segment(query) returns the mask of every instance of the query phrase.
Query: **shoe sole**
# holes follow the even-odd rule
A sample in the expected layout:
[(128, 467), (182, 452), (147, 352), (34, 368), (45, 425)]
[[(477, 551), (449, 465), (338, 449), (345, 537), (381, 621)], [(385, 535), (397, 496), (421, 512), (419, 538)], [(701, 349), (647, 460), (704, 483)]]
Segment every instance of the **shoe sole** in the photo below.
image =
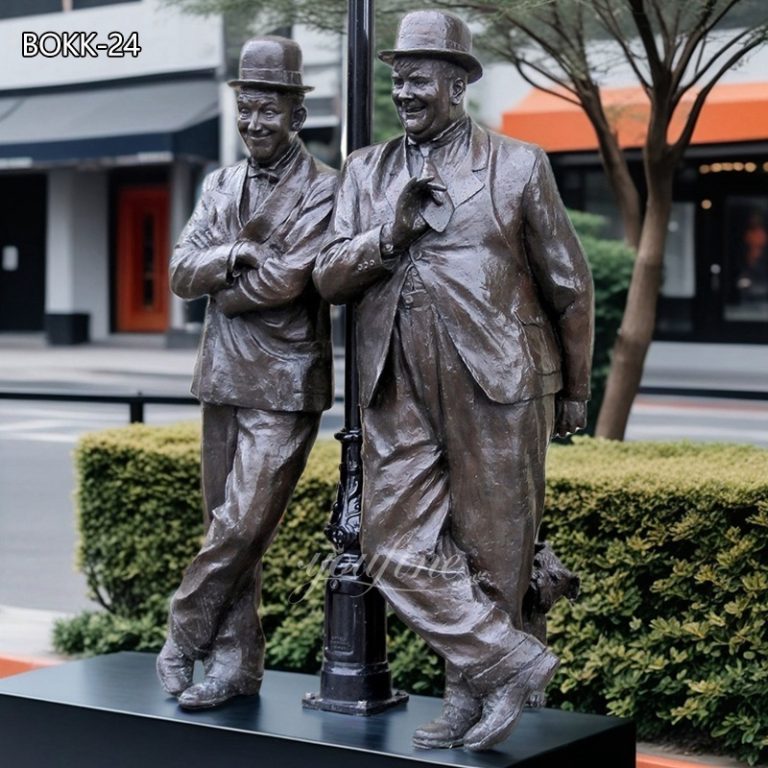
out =
[(415, 748), (424, 750), (435, 749), (448, 749), (460, 747), (464, 744), (463, 738), (456, 739), (448, 741), (444, 740), (440, 741), (436, 740), (435, 741), (419, 740), (413, 737), (412, 743)]
[(544, 690), (556, 673), (560, 664), (559, 659), (552, 654), (549, 664), (542, 669), (532, 672), (525, 685), (525, 692), (522, 698), (522, 704), (517, 710), (513, 710), (505, 720), (490, 734), (478, 742), (469, 741), (465, 740), (463, 746), (472, 751), (484, 751), (508, 738), (518, 724), (526, 702), (531, 693)]
[(179, 700), (178, 704), (181, 709), (192, 711), (208, 709), (213, 708), (239, 696), (251, 696), (258, 695), (260, 691), (260, 687), (254, 690), (239, 690), (228, 695), (200, 701), (186, 702)]

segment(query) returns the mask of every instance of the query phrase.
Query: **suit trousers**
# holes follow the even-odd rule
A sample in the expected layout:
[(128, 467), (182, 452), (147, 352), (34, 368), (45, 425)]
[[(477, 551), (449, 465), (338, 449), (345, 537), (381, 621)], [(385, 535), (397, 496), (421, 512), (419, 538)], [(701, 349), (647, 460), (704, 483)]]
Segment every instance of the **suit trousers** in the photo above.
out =
[(450, 338), (425, 288), (408, 276), (398, 308), (389, 352), (379, 389), (370, 407), (363, 409), (363, 513), (360, 539), (370, 574), (397, 614), (446, 660), (450, 686), (462, 680), (481, 696), (515, 674), (545, 650), (539, 641), (522, 631), (522, 602), (531, 577), (535, 538), (543, 509), (545, 458), (554, 423), (554, 395), (505, 405), (491, 401), (473, 379)]
[(235, 678), (244, 683), (255, 683), (263, 674), (265, 640), (258, 614), (261, 586), (261, 560), (273, 538), (306, 462), (317, 433), (320, 413), (266, 411), (203, 403), (202, 482), (206, 532), (202, 548), (187, 569), (170, 606), (169, 635), (188, 656), (205, 659), (206, 674), (221, 678)]

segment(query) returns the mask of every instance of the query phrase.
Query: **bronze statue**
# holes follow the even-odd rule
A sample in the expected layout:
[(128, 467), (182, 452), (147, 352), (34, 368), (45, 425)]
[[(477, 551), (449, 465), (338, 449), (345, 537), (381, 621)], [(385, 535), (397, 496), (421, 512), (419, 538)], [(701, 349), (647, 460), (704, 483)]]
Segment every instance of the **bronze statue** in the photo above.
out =
[(314, 269), (314, 280), (322, 296), (335, 303), (356, 302), (363, 437), (364, 486), (361, 546), (374, 579), (397, 614), (447, 660), (443, 715), (415, 731), (414, 742), (419, 747), (489, 748), (510, 734), (530, 694), (542, 691), (557, 669), (559, 659), (523, 627), (522, 602), (531, 578), (535, 541), (543, 507), (545, 454), (551, 436), (571, 433), (585, 426), (593, 332), (592, 282), (588, 266), (559, 196), (546, 155), (540, 148), (488, 132), (468, 118), (463, 107), (466, 86), (482, 77), (482, 67), (471, 51), (471, 31), (458, 17), (440, 11), (418, 11), (402, 18), (395, 48), (378, 54), (392, 67), (392, 95), (406, 136), (353, 153), (345, 165), (327, 241)]
[[(312, 270), (332, 209), (337, 174), (311, 157), (296, 135), (306, 118), (300, 47), (292, 41), (277, 37), (257, 37), (246, 42), (242, 50), (239, 79), (229, 83), (237, 91), (238, 129), (251, 157), (205, 178), (201, 199), (180, 238), (170, 264), (173, 292), (186, 299), (208, 296), (208, 305), (192, 390), (202, 403), (202, 481), (207, 532), (201, 550), (186, 571), (171, 603), (168, 638), (156, 662), (162, 686), (186, 709), (210, 708), (235, 695), (258, 693), (263, 675), (264, 638), (257, 612), (260, 594), (261, 559), (275, 532), (316, 437), (322, 411), (332, 402), (332, 360), (328, 307), (312, 286)], [(193, 661), (204, 661), (204, 682), (192, 686)]]

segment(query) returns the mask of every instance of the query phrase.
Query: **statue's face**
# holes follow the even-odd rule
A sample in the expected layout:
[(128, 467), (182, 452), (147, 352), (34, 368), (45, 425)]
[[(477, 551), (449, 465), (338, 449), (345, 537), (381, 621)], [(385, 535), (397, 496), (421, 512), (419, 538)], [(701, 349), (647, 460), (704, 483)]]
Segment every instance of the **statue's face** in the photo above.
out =
[(417, 142), (428, 141), (439, 134), (455, 121), (462, 111), (463, 84), (457, 85), (451, 66), (444, 61), (417, 57), (397, 57), (393, 63), (392, 80), (392, 98), (404, 129), (409, 138)]
[(304, 121), (306, 113), (303, 107), (299, 106), (294, 96), (284, 92), (241, 88), (237, 96), (238, 122), (238, 130), (252, 158), (260, 164), (269, 164), (278, 159), (289, 146), (293, 133), (300, 129)]

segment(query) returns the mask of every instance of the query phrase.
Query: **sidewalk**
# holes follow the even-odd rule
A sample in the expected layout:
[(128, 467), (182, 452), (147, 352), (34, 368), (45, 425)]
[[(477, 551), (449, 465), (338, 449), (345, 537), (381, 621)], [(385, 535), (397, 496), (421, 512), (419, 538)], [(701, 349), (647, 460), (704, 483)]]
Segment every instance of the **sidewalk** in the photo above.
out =
[(134, 393), (140, 390), (147, 394), (188, 395), (196, 354), (195, 350), (183, 349), (165, 349), (163, 336), (144, 334), (121, 334), (112, 336), (108, 341), (65, 347), (47, 347), (42, 334), (0, 334), (0, 387), (7, 389), (105, 392)]
[(768, 394), (768, 343), (761, 345), (731, 344), (711, 344), (680, 342), (653, 342), (648, 354), (641, 386), (676, 387), (680, 388), (764, 391)]
[[(145, 394), (188, 394), (196, 355), (193, 349), (165, 349), (163, 336), (150, 334), (115, 334), (106, 341), (68, 347), (47, 347), (42, 334), (0, 334), (0, 387), (7, 388), (106, 391), (134, 392), (141, 388)], [(647, 356), (642, 386), (707, 389), (768, 391), (768, 345), (714, 344), (679, 342), (653, 342)], [(336, 352), (336, 382), (337, 396), (343, 391), (343, 357)]]

